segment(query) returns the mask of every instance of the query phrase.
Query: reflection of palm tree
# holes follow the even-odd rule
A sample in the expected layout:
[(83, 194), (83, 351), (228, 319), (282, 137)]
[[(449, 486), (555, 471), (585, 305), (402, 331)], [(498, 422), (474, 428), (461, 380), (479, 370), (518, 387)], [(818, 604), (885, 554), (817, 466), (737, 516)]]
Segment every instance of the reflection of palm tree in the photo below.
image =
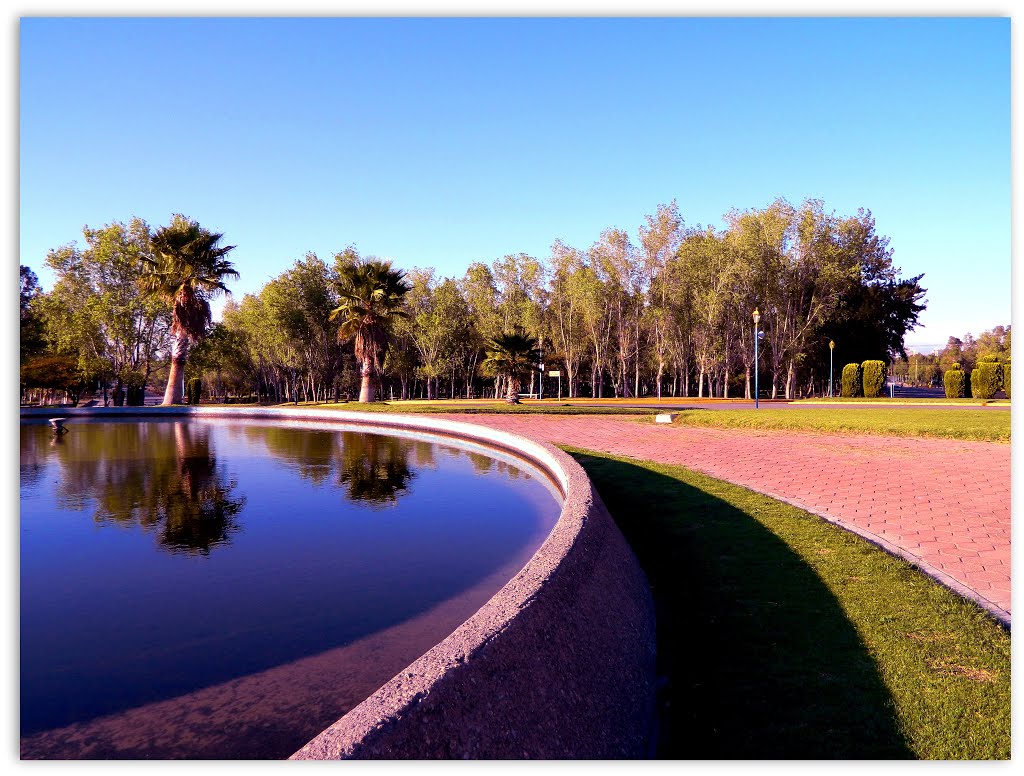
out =
[(80, 425), (58, 452), (64, 470), (58, 494), (65, 508), (82, 508), (88, 498), (96, 501), (95, 520), (101, 524), (111, 522), (159, 530), (159, 544), (172, 552), (209, 554), (211, 548), (226, 543), (238, 526), (234, 518), (244, 506), (244, 497), (232, 497), (237, 482), (226, 479), (211, 450), (208, 428), (179, 422), (171, 424), (115, 424), (109, 427)]
[(223, 483), (215, 458), (210, 452), (208, 431), (195, 436), (191, 435), (192, 427), (183, 423), (175, 423), (175, 438), (179, 476), (164, 493), (164, 498), (158, 504), (158, 513), (162, 511), (163, 527), (160, 542), (173, 551), (199, 552), (208, 555), (210, 547), (227, 542), (229, 531), (237, 528), (234, 518), (244, 505), (244, 498), (231, 499), (230, 495), (236, 482)]
[(412, 446), (409, 442), (398, 437), (350, 432), (344, 432), (343, 437), (343, 449), (339, 482), (347, 486), (347, 495), (351, 500), (383, 505), (397, 501), (398, 495), (406, 491), (408, 482), (415, 476), (407, 463)]

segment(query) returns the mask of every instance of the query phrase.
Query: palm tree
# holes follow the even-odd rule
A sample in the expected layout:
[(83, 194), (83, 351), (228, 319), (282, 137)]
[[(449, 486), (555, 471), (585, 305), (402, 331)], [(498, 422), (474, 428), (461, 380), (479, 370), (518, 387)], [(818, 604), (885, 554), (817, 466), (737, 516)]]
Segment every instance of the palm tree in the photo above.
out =
[(160, 297), (172, 305), (172, 344), (170, 370), (163, 405), (180, 404), (183, 398), (185, 366), (190, 346), (199, 343), (212, 319), (209, 298), (229, 291), (224, 284), (225, 278), (238, 279), (239, 274), (225, 257), (236, 246), (222, 246), (218, 244), (224, 235), (204, 230), (198, 223), (179, 214), (175, 214), (170, 224), (157, 230), (152, 239), (153, 256), (142, 259), (148, 265), (140, 281), (143, 292)]
[(530, 371), (541, 360), (536, 339), (520, 332), (505, 332), (490, 340), (486, 348), (487, 354), (481, 366), (486, 375), (498, 377), (505, 377), (509, 383), (505, 401), (511, 404), (518, 404), (522, 376)]
[(340, 304), (329, 316), (332, 321), (339, 317), (343, 319), (338, 331), (339, 343), (354, 338), (354, 353), (360, 365), (361, 383), (359, 402), (374, 402), (383, 362), (391, 341), (393, 320), (398, 317), (409, 317), (402, 309), (405, 294), (410, 290), (404, 271), (392, 269), (390, 261), (370, 259), (340, 266), (338, 285)]

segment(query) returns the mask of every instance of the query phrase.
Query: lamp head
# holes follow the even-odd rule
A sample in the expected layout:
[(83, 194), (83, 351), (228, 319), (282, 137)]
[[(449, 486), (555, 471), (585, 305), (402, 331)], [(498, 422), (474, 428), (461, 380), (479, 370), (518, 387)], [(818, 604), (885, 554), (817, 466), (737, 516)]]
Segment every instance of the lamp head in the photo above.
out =
[(759, 322), (760, 318), (760, 314), (757, 308), (755, 308), (755, 310), (752, 316), (755, 324), (756, 326)]
[(829, 345), (830, 350), (833, 350), (835, 346), (835, 342), (830, 340)]

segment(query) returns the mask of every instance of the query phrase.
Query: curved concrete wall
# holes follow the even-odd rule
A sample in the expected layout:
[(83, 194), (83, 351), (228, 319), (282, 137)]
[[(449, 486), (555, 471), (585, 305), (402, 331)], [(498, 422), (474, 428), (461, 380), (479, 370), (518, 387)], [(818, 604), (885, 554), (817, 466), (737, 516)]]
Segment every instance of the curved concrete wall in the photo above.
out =
[(179, 408), (58, 409), (23, 411), (23, 415), (187, 415), (330, 421), (440, 433), (498, 446), (527, 458), (558, 482), (565, 497), (562, 512), (551, 533), (526, 566), (464, 624), (293, 755), (293, 759), (382, 758), (449, 759), (561, 758), (598, 759), (645, 757), (650, 752), (653, 727), (655, 632), (653, 604), (646, 580), (634, 556), (581, 467), (572, 458), (551, 445), (493, 429), (421, 416), (370, 414), (360, 412), (243, 408)]

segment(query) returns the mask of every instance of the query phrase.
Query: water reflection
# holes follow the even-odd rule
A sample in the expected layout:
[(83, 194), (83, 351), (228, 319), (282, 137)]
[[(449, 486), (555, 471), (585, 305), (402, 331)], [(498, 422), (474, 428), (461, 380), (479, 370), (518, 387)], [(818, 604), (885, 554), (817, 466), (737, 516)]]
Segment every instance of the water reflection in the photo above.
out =
[(92, 423), (77, 418), (57, 445), (46, 423), (21, 425), (20, 718), (23, 757), (283, 757), (291, 753), (466, 619), (525, 564), (556, 521), (560, 502), (541, 480), (518, 475), (517, 466), (440, 442), (351, 431), (267, 424), (119, 420)]
[(93, 520), (100, 525), (138, 526), (157, 532), (158, 545), (172, 552), (207, 555), (213, 547), (225, 544), (239, 527), (236, 517), (245, 505), (245, 497), (233, 493), (238, 483), (228, 476), (212, 450), (209, 428), (184, 422), (160, 424), (113, 424), (102, 434), (95, 425), (81, 424), (54, 444), (49, 427), (31, 427), (31, 433), (21, 435), (21, 471), (23, 488), (37, 483), (42, 463), (51, 455), (60, 465), (61, 475), (56, 488), (57, 503), (62, 509), (82, 511), (93, 505)]
[[(400, 438), (347, 432), (343, 436), (343, 452), (339, 474), (339, 483), (345, 485), (347, 497), (353, 500), (369, 502), (374, 505), (386, 505), (396, 502), (399, 496), (406, 491), (413, 474), (409, 466), (409, 455), (412, 448), (433, 447), (422, 443), (416, 444)], [(423, 463), (422, 454), (417, 454), (417, 461), (422, 469)]]
[(334, 483), (349, 501), (362, 502), (371, 506), (387, 506), (395, 504), (402, 495), (407, 493), (411, 482), (415, 477), (411, 461), (420, 469), (436, 467), (433, 444), (399, 437), (348, 431), (315, 431), (286, 427), (254, 427), (244, 428), (247, 439), (263, 443), (269, 452), (317, 486)]

